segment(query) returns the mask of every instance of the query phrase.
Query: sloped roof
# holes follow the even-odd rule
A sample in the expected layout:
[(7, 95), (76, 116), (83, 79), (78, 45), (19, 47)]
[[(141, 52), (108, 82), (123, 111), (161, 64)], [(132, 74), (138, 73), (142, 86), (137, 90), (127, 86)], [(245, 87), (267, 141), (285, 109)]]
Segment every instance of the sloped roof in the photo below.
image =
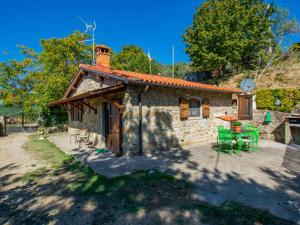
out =
[(66, 98), (58, 99), (60, 100), (54, 101), (49, 103), (50, 106), (60, 105), (77, 101), (82, 101), (80, 100), (86, 99), (98, 97), (103, 96), (103, 94), (105, 94), (117, 91), (123, 90), (126, 86), (125, 84), (121, 84), (117, 85), (100, 89), (87, 92), (81, 94)]
[(241, 93), (242, 91), (238, 89), (229, 88), (223, 87), (219, 87), (214, 85), (210, 85), (196, 82), (186, 81), (186, 80), (167, 77), (156, 75), (144, 74), (135, 72), (131, 72), (122, 70), (118, 70), (100, 66), (83, 64), (80, 64), (80, 69), (96, 72), (113, 76), (115, 78), (119, 78), (128, 82), (129, 83), (141, 83), (153, 85), (157, 84), (158, 85), (166, 86), (170, 86), (182, 88), (192, 88), (202, 90), (213, 91), (218, 92), (237, 93)]

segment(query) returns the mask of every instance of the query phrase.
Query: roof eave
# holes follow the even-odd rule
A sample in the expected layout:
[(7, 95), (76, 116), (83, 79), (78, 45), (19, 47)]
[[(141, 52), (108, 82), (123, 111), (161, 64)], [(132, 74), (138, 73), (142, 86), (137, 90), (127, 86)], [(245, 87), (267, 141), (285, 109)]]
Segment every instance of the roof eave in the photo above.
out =
[(116, 79), (125, 83), (126, 84), (130, 83), (129, 82), (129, 79), (123, 77), (112, 75), (114, 74), (107, 73), (100, 71), (95, 70), (87, 68), (81, 68), (82, 70), (87, 71), (93, 73), (97, 75), (102, 75), (106, 77), (110, 77), (111, 78)]
[(120, 85), (117, 85), (109, 87), (91, 91), (78, 95), (67, 98), (63, 98), (49, 103), (49, 106), (55, 106), (62, 105), (67, 103), (79, 101), (85, 99), (93, 98), (101, 96), (104, 94), (110, 93), (116, 91), (120, 91), (125, 89), (127, 85), (123, 84), (118, 84)]
[(204, 91), (218, 93), (236, 94), (240, 94), (243, 93), (242, 91), (222, 90), (211, 89), (207, 88), (191, 87), (187, 86), (171, 85), (167, 84), (163, 84), (148, 82), (133, 80), (129, 80), (128, 84), (144, 85), (148, 85), (160, 87), (176, 88), (181, 89), (187, 89), (200, 91)]

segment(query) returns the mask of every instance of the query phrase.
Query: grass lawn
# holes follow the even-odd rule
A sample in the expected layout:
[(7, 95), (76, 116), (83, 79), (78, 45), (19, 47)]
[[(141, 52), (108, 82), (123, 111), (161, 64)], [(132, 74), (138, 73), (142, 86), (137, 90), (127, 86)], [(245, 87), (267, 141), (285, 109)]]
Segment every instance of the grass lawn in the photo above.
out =
[[(171, 224), (208, 224), (219, 225), (223, 224), (234, 225), (287, 225), (295, 223), (277, 218), (264, 211), (244, 206), (235, 202), (227, 202), (220, 207), (211, 206), (191, 199), (190, 194), (193, 190), (193, 185), (183, 180), (179, 180), (169, 175), (156, 171), (140, 171), (133, 174), (110, 179), (96, 174), (89, 168), (72, 157), (67, 155), (47, 140), (39, 141), (37, 136), (32, 136), (25, 147), (38, 158), (47, 162), (47, 167), (25, 174), (22, 179), (25, 185), (14, 193), (18, 196), (26, 195), (31, 198), (23, 197), (15, 203), (27, 205), (21, 210), (14, 210), (14, 203), (8, 200), (6, 206), (13, 207), (7, 214), (12, 217), (13, 224), (21, 224), (25, 217), (29, 219), (23, 224), (38, 224), (42, 221), (46, 224), (50, 223), (57, 224)], [(34, 204), (43, 197), (47, 200), (47, 204), (40, 203), (36, 209), (30, 204), (30, 200), (35, 199)], [(54, 195), (55, 201), (50, 200)]]

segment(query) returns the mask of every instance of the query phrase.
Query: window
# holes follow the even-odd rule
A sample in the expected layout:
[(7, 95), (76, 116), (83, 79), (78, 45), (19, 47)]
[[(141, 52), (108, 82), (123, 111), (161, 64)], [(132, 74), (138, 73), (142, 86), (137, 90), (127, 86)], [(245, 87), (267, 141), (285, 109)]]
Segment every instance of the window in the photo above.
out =
[(76, 103), (73, 104), (75, 105), (71, 105), (71, 120), (74, 121), (78, 121), (82, 122), (83, 108), (83, 107), (82, 103), (78, 102)]
[(200, 101), (196, 99), (190, 99), (189, 102), (189, 117), (200, 117)]

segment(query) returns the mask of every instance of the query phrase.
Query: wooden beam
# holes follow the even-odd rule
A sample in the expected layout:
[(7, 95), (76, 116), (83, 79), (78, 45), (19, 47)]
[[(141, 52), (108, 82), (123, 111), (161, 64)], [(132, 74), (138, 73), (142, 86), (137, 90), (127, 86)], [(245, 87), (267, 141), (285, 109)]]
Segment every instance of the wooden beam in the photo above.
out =
[(50, 106), (60, 105), (81, 100), (83, 99), (100, 97), (104, 95), (104, 94), (115, 93), (116, 93), (117, 90), (118, 92), (126, 88), (126, 85), (122, 84), (121, 85), (111, 86), (113, 87), (108, 87), (93, 91), (90, 91), (85, 93), (70, 97), (61, 99), (57, 101), (49, 103)]
[(80, 101), (81, 103), (93, 110), (96, 115), (97, 113), (97, 109), (89, 104), (83, 101)]
[(83, 112), (85, 111), (72, 103), (67, 103), (74, 107), (82, 111)]

